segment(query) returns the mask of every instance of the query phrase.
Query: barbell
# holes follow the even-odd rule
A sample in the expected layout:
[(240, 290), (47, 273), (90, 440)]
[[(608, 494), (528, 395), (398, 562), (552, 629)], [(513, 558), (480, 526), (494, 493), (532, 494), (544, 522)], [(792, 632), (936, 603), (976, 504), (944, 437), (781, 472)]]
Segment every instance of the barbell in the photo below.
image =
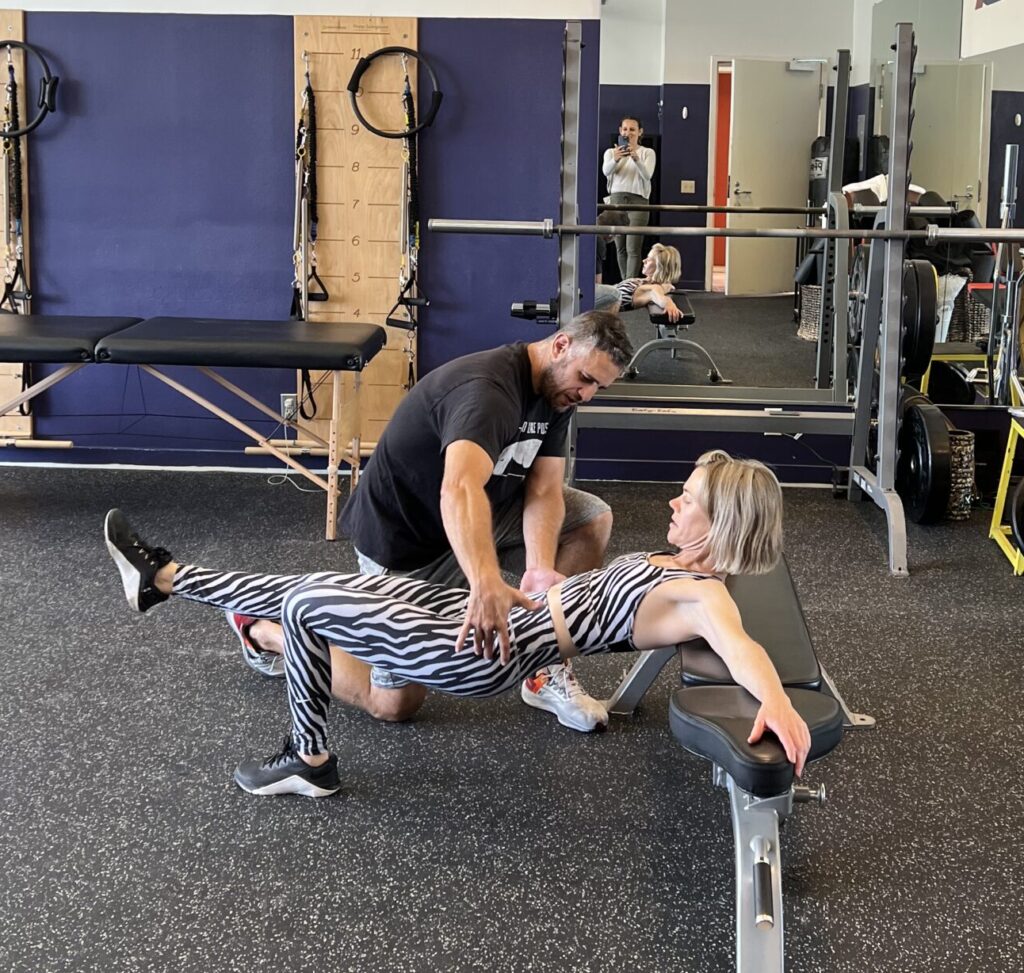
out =
[(607, 235), (677, 237), (726, 237), (810, 239), (872, 239), (893, 240), (922, 239), (929, 243), (965, 241), (1024, 243), (1024, 229), (1010, 228), (950, 228), (929, 224), (923, 229), (829, 229), (810, 227), (776, 228), (720, 227), (603, 226), (593, 225), (557, 224), (551, 220), (529, 221), (430, 219), (427, 227), (434, 232), (500, 235), (521, 235), (551, 237), (564, 235), (587, 236)]

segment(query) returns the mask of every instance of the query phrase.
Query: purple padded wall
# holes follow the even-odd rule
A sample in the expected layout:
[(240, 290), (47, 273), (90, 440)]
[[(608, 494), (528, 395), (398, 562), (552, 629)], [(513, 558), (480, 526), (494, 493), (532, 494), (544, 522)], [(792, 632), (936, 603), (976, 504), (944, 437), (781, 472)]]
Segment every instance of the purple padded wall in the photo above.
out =
[[(61, 79), (57, 110), (29, 139), (34, 309), (41, 313), (114, 314), (286, 318), (289, 300), (293, 137), (292, 133), (292, 19), (280, 17), (28, 13), (25, 36), (44, 50)], [(176, 462), (167, 449), (231, 450), (230, 463), (243, 465), (235, 446), (241, 435), (133, 368), (88, 368), (37, 400), (39, 436), (73, 436), (77, 444), (101, 449), (95, 454), (74, 453), (75, 461), (103, 460), (105, 449), (157, 450), (159, 456), (131, 457), (135, 461)], [(270, 404), (294, 384), (290, 370), (236, 370), (231, 376)], [(239, 414), (248, 420), (260, 414), (239, 402)], [(211, 399), (238, 401), (213, 387)], [(256, 427), (270, 429), (273, 423), (254, 419)]]

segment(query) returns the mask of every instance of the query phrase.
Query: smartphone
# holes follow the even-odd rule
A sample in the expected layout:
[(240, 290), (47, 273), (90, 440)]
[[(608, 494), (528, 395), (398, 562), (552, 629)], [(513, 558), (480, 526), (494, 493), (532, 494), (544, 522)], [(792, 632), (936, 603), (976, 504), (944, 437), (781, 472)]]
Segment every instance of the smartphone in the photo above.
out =
[(620, 135), (619, 134), (617, 142), (618, 147), (629, 147), (629, 140), (628, 136)]

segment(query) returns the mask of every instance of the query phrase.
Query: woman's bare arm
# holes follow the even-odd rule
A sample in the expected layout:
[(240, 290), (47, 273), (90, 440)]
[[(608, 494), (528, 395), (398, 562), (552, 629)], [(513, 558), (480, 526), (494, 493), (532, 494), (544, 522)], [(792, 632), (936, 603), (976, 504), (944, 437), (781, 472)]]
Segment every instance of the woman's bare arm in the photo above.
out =
[(711, 582), (697, 582), (698, 599), (688, 605), (696, 631), (724, 661), (734, 679), (762, 703), (747, 742), (756, 743), (767, 727), (777, 736), (791, 762), (795, 764), (797, 776), (801, 776), (810, 746), (810, 734), (806, 724), (796, 711), (785, 693), (775, 668), (763, 647), (745, 632), (737, 606), (723, 585)]

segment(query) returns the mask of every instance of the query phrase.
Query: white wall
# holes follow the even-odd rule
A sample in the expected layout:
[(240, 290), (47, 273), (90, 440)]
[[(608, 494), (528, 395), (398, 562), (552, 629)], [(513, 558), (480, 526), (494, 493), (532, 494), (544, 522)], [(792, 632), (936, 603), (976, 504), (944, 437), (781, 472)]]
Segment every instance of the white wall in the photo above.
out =
[(607, 0), (601, 8), (600, 84), (634, 84), (660, 86), (663, 77), (664, 37), (666, 2), (672, 4), (673, 0)]
[(965, 58), (1014, 46), (1024, 44), (1024, 0), (1004, 0), (979, 6), (976, 0), (962, 0), (961, 53)]
[(854, 4), (846, 0), (754, 0), (668, 0), (665, 33), (665, 83), (710, 83), (710, 58), (714, 55), (778, 58), (830, 58), (840, 48), (852, 48)]
[(900, 22), (912, 22), (918, 50), (917, 62), (926, 64), (930, 62), (956, 62), (960, 56), (960, 34), (961, 0), (879, 0), (873, 10), (871, 55), (874, 64), (895, 59), (890, 48), (895, 38), (895, 25)]
[(601, 7), (600, 0), (491, 0), (487, 4), (474, 0), (149, 0), (62, 0), (22, 0), (16, 8), (28, 11), (161, 13), (204, 14), (249, 14), (355, 16), (503, 18), (553, 19), (598, 19)]

